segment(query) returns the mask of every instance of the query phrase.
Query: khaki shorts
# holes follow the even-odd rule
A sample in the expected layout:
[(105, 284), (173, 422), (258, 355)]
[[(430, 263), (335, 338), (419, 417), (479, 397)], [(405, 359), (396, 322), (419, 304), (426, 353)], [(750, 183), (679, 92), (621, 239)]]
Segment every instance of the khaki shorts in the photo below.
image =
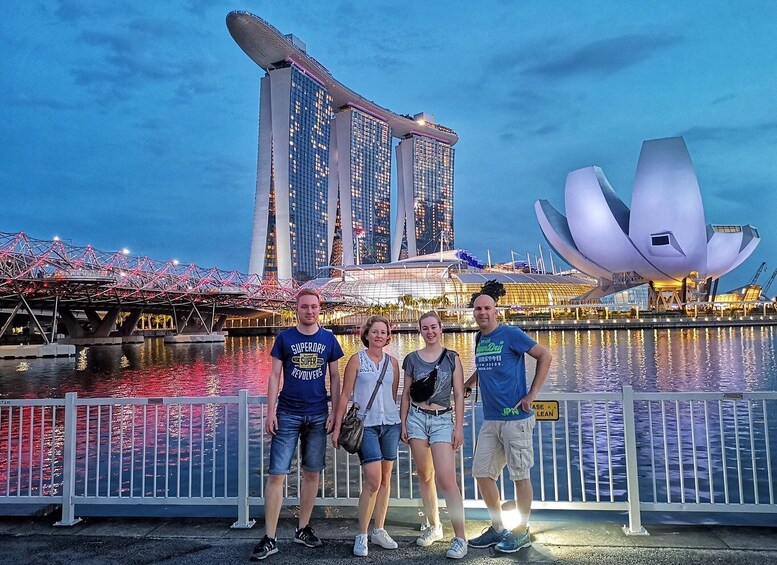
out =
[(519, 420), (499, 421), (485, 421), (480, 430), (472, 464), (472, 473), (473, 477), (497, 479), (506, 464), (510, 473), (510, 478), (514, 481), (528, 479), (534, 462), (533, 447), (533, 430), (535, 426), (535, 419), (533, 415), (528, 418)]

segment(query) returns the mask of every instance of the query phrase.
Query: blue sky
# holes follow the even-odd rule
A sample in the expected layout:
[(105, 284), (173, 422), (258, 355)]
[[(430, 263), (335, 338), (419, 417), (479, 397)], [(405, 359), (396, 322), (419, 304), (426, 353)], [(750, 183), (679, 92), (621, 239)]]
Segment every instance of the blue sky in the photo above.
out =
[(708, 223), (751, 223), (760, 229), (763, 241), (749, 261), (724, 279), (721, 289), (747, 283), (762, 260), (768, 262), (764, 280), (777, 265), (775, 212), (777, 180), (777, 53), (772, 36), (777, 4), (758, 2), (444, 2), (282, 2), (181, 0), (161, 2), (65, 1), (2, 3), (0, 79), (0, 182), (3, 192), (0, 232), (24, 231), (39, 239), (58, 235), (78, 245), (92, 244), (107, 251), (125, 247), (145, 255), (243, 271), (247, 269), (254, 199), (259, 70), (233, 41), (225, 26), (225, 15), (236, 8), (254, 13), (285, 33), (294, 33), (307, 44), (308, 51), (347, 86), (397, 113), (429, 112), (457, 132), (455, 184), (456, 245), (484, 259), (488, 248), (494, 260), (509, 260), (511, 249), (523, 257), (544, 242), (533, 212), (533, 201), (543, 197), (562, 210), (564, 183), (569, 170), (599, 164), (626, 205), (642, 140), (683, 134), (696, 168)]

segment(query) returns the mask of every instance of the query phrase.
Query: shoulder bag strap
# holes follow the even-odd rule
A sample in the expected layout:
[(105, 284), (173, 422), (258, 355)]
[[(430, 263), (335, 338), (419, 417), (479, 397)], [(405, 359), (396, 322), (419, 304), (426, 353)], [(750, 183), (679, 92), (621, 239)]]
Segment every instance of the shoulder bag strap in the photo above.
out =
[(440, 356), (436, 362), (435, 364), (435, 368), (438, 369), (443, 360), (447, 354), (448, 352), (447, 348), (443, 348), (443, 350)]
[(367, 406), (365, 410), (365, 413), (370, 410), (371, 407), (377, 394), (378, 389), (383, 381), (388, 365), (391, 361), (391, 356), (386, 353), (386, 360), (383, 365), (379, 378), (375, 386)]

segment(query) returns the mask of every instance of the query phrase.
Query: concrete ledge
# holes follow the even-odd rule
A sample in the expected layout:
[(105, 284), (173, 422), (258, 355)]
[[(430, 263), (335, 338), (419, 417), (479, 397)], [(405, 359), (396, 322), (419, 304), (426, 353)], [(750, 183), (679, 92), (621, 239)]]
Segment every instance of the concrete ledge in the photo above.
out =
[(75, 356), (76, 353), (75, 346), (71, 344), (65, 344), (61, 343), (30, 345), (20, 345), (0, 346), (0, 358), (7, 359), (33, 358), (50, 357), (64, 357)]
[[(143, 339), (142, 336), (128, 336), (128, 337), (115, 336), (113, 337), (96, 337), (68, 338), (61, 339), (58, 343), (70, 344), (76, 346), (106, 346), (121, 345), (124, 343), (142, 343)], [(140, 341), (134, 341), (128, 342), (123, 340), (131, 338), (136, 339), (140, 337)]]
[(142, 344), (145, 340), (145, 336), (141, 335), (133, 335), (129, 336), (122, 336), (122, 344)]
[(168, 344), (185, 344), (208, 343), (221, 343), (225, 342), (225, 334), (220, 332), (215, 332), (211, 334), (186, 334), (166, 336), (164, 338), (164, 343)]

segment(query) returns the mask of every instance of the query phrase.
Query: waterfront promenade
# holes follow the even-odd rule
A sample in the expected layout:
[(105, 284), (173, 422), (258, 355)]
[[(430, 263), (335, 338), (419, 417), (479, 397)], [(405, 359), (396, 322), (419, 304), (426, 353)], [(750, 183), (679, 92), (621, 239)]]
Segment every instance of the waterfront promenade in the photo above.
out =
[[(620, 330), (695, 329), (777, 326), (777, 314), (740, 314), (728, 316), (719, 315), (697, 316), (687, 316), (643, 313), (641, 317), (610, 317), (603, 314), (599, 317), (564, 318), (530, 317), (511, 319), (504, 323), (519, 327), (525, 331), (564, 331), (568, 332), (598, 330)], [(258, 324), (258, 320), (239, 319), (230, 321), (224, 328), (230, 336), (259, 336), (274, 335), (283, 330), (286, 326), (273, 326), (251, 325), (250, 321)], [(471, 320), (462, 323), (444, 322), (444, 330), (448, 333), (473, 333), (477, 331), (477, 325)], [(392, 334), (417, 334), (417, 321), (411, 321), (392, 321)], [(355, 322), (351, 324), (324, 324), (337, 335), (349, 334), (358, 334), (359, 324)]]
[[(89, 564), (108, 563), (155, 564), (248, 563), (251, 550), (264, 533), (261, 521), (250, 530), (230, 530), (231, 518), (192, 519), (172, 518), (91, 518), (72, 527), (56, 528), (53, 517), (35, 518), (0, 518), (0, 563), (70, 563)], [(695, 526), (656, 525), (648, 526), (651, 536), (626, 536), (617, 522), (588, 520), (585, 515), (576, 515), (573, 520), (546, 519), (547, 514), (536, 513), (538, 518), (531, 523), (534, 546), (509, 555), (496, 554), (490, 549), (470, 549), (462, 563), (504, 563), (655, 564), (705, 565), (731, 563), (762, 564), (777, 563), (777, 529), (761, 527)], [(315, 563), (333, 564), (354, 558), (351, 551), (357, 522), (349, 518), (324, 518), (319, 508), (312, 524), (324, 541), (323, 548), (310, 549), (294, 544), (291, 539), (295, 522), (286, 508), (279, 528), (280, 552), (264, 561), (269, 564)], [(388, 551), (371, 545), (369, 558), (358, 559), (364, 563), (405, 563), (413, 561), (428, 563), (452, 563), (444, 557), (445, 544), (440, 542), (429, 548), (420, 548), (413, 542), (419, 531), (400, 517), (390, 515), (387, 528), (400, 545), (397, 551)], [(471, 520), (467, 522), (467, 536), (477, 535), (488, 523)], [(446, 538), (453, 535), (446, 523)]]

